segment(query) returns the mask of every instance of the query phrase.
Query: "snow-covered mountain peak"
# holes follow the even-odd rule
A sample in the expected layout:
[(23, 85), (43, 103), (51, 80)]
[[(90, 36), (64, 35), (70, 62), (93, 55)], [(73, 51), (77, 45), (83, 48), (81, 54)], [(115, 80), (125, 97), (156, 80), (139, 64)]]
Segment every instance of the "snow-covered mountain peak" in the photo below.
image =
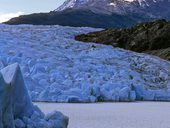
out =
[(88, 2), (89, 1), (91, 0), (67, 0), (62, 4), (64, 5), (62, 5), (54, 11), (61, 11), (69, 8), (73, 8), (77, 7), (82, 6)]
[[(149, 3), (145, 0), (66, 0), (60, 7), (55, 10), (56, 11), (62, 11), (66, 9), (75, 8), (77, 8), (88, 7), (86, 6), (90, 7), (94, 7), (93, 8), (101, 6), (101, 7), (105, 8), (106, 6), (110, 6), (114, 7), (119, 6), (123, 6), (125, 2), (126, 5), (130, 3), (134, 3), (133, 2), (137, 3), (141, 6), (143, 6), (148, 5), (145, 3)], [(154, 2), (158, 2), (155, 0), (151, 1)], [(117, 4), (117, 3), (121, 3), (122, 4)]]
[[(56, 11), (62, 11), (68, 9), (83, 9), (90, 10), (96, 13), (112, 14), (113, 13), (123, 14), (136, 13), (144, 14), (146, 15), (153, 16), (152, 19), (154, 16), (156, 14), (159, 18), (162, 14), (161, 13), (165, 14), (169, 13), (164, 11), (164, 9), (169, 7), (170, 3), (168, 0), (130, 0), (66, 0), (60, 7), (55, 10)], [(158, 12), (156, 11), (157, 9), (158, 11)], [(156, 13), (154, 14), (152, 13)]]

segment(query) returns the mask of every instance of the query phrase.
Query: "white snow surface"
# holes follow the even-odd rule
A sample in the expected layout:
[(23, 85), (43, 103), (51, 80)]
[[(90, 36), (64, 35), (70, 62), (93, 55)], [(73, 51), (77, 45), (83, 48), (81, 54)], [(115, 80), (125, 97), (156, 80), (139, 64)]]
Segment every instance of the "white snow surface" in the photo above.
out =
[(56, 110), (56, 109), (68, 115), (69, 117), (69, 123), (68, 128), (169, 128), (170, 108), (170, 103), (168, 102), (135, 102), (131, 103), (111, 103), (79, 104), (72, 104), (44, 103), (36, 103), (41, 109), (43, 112), (48, 113), (49, 111)]
[(65, 102), (86, 102), (109, 101), (124, 101), (147, 100), (161, 100), (170, 101), (170, 62), (149, 55), (137, 53), (109, 46), (98, 44), (78, 42), (74, 40), (74, 35), (100, 30), (102, 29), (65, 27), (59, 26), (34, 26), (26, 25), (14, 26), (0, 25), (0, 68), (3, 68), (8, 65), (16, 62), (20, 64), (23, 75), (30, 95), (33, 101)]
[(66, 0), (60, 7), (55, 10), (56, 11), (62, 11), (69, 8), (73, 8), (81, 6), (83, 6), (89, 2), (91, 0)]
[(61, 112), (54, 111), (54, 112), (47, 115), (44, 114), (38, 107), (33, 105), (28, 94), (27, 88), (26, 88), (21, 71), (19, 65), (16, 63), (6, 67), (1, 70), (0, 71), (0, 128), (55, 128), (67, 128), (68, 122), (68, 117), (64, 116)]

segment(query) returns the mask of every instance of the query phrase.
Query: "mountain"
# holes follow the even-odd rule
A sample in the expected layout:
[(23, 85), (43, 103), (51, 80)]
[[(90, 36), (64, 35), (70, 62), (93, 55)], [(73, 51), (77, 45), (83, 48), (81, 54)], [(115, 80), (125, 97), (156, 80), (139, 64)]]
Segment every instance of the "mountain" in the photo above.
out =
[(88, 42), (92, 42), (105, 44), (115, 46), (113, 47), (118, 47), (138, 52), (142, 52), (147, 53), (158, 56), (164, 59), (170, 60), (170, 22), (166, 22), (168, 21), (161, 19), (163, 20), (158, 20), (150, 22), (139, 24), (133, 27), (125, 29), (108, 29), (97, 32), (92, 32), (88, 34), (84, 34), (76, 36), (75, 38), (80, 41)]
[(126, 15), (127, 14), (132, 13), (136, 13), (142, 15), (142, 14), (149, 17), (156, 18), (170, 18), (170, 14), (169, 16), (170, 10), (170, 4), (169, 0), (67, 0), (66, 2), (54, 11), (63, 11), (67, 9), (84, 9), (93, 11), (94, 13), (113, 14), (113, 13)]
[(154, 19), (161, 18), (170, 19), (170, 2), (167, 0), (113, 0), (68, 0), (55, 10), (48, 13), (40, 13), (28, 15), (26, 15), (11, 19), (5, 24), (24, 24), (45, 25), (59, 25), (68, 26), (81, 27), (83, 26), (104, 28), (115, 27), (126, 27), (131, 26), (138, 23), (151, 20)]

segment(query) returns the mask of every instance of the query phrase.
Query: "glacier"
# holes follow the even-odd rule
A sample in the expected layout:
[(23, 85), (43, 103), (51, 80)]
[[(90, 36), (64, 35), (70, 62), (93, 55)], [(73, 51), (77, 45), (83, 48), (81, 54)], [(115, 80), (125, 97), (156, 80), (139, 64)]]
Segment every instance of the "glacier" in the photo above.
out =
[(68, 117), (65, 116), (61, 113), (56, 111), (52, 113), (45, 115), (38, 107), (33, 105), (30, 98), (26, 87), (24, 81), (19, 65), (15, 63), (3, 68), (0, 72), (0, 128), (26, 128), (24, 127), (31, 128), (55, 128), (53, 127), (60, 128), (67, 128), (68, 122)]
[(138, 101), (136, 100), (145, 101), (170, 101), (170, 62), (161, 59), (150, 55), (137, 53), (134, 52), (99, 44), (79, 42), (74, 40), (75, 35), (101, 30), (102, 29), (97, 29), (85, 27), (73, 28), (75, 27), (51, 26), (46, 26), (20, 25), (16, 26), (0, 25), (0, 69), (17, 62), (20, 65), (27, 88), (32, 101), (64, 102), (81, 102), (122, 101)]

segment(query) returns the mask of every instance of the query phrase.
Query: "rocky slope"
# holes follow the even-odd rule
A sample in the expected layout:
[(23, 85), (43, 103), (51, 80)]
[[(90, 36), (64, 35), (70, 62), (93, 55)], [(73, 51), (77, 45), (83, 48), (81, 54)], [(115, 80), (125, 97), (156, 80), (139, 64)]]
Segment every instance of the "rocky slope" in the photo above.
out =
[(118, 47), (138, 52), (143, 52), (155, 55), (160, 57), (164, 59), (170, 60), (170, 50), (169, 52), (170, 44), (170, 22), (168, 22), (165, 20), (158, 20), (156, 21), (145, 23), (140, 24), (130, 28), (124, 29), (108, 29), (97, 32), (91, 32), (93, 33), (79, 35), (74, 38), (77, 40), (87, 42), (92, 42), (105, 44), (115, 46), (113, 47)]
[(169, 48), (157, 50), (147, 51), (145, 53), (157, 56), (159, 57), (170, 61), (170, 46)]

